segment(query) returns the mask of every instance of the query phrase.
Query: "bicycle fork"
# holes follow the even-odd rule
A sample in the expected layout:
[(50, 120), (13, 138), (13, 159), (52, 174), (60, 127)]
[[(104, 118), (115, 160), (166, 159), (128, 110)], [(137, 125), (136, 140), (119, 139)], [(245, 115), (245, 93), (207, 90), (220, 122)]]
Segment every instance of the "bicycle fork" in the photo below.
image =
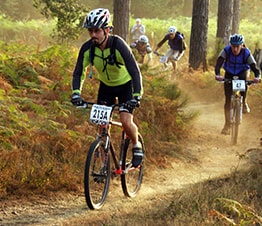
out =
[(239, 120), (239, 124), (240, 124), (242, 120), (242, 116), (243, 102), (243, 96), (241, 96), (240, 92), (236, 92), (236, 93), (232, 95), (231, 99), (230, 116), (230, 122), (233, 123), (235, 117), (236, 111), (235, 113), (236, 107), (237, 102), (239, 102), (240, 108), (239, 116), (240, 116)]

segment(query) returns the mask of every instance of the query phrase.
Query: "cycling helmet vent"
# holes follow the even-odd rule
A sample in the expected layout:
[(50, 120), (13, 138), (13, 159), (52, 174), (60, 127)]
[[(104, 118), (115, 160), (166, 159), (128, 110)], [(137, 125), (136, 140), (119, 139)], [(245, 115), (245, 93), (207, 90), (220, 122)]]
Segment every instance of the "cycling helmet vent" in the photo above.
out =
[(138, 40), (139, 42), (144, 43), (148, 43), (148, 39), (147, 36), (143, 35), (141, 35)]
[(177, 28), (174, 26), (170, 26), (168, 29), (168, 33), (171, 34), (176, 33), (177, 32)]
[(104, 28), (109, 26), (110, 18), (110, 14), (108, 9), (100, 8), (96, 9), (95, 9), (89, 12), (86, 17), (83, 26), (85, 28)]
[(244, 43), (244, 37), (240, 34), (233, 34), (230, 38), (230, 44), (235, 45), (240, 45)]

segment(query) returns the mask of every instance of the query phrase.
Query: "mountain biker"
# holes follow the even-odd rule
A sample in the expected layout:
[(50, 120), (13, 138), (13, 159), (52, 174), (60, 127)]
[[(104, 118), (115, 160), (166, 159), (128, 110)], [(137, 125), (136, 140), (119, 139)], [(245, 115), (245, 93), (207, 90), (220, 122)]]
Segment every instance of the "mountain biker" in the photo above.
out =
[[(75, 68), (73, 73), (72, 84), (72, 96), (71, 103), (77, 106), (83, 104), (83, 101), (81, 95), (82, 86), (86, 75), (86, 67), (90, 64), (90, 71), (92, 71), (92, 66), (97, 70), (100, 83), (97, 100), (98, 103), (105, 103), (108, 105), (113, 105), (118, 97), (119, 104), (132, 100), (136, 100), (138, 107), (143, 92), (141, 72), (129, 47), (125, 41), (118, 36), (109, 34), (112, 28), (110, 25), (110, 13), (108, 9), (98, 8), (89, 12), (86, 17), (84, 22), (83, 27), (88, 29), (88, 32), (91, 38), (83, 44), (79, 52)], [(143, 153), (140, 142), (138, 140), (138, 129), (133, 120), (132, 110), (128, 106), (119, 108), (120, 120), (127, 134), (130, 138), (133, 144), (133, 156), (132, 163), (135, 168), (141, 163), (143, 157)], [(111, 49), (114, 44), (115, 52), (113, 57), (111, 53)]]
[(130, 46), (132, 49), (136, 49), (138, 53), (141, 57), (140, 61), (137, 61), (142, 64), (144, 63), (145, 54), (146, 55), (148, 55), (148, 59), (147, 63), (149, 63), (152, 59), (152, 49), (149, 43), (148, 38), (146, 35), (141, 35), (137, 41), (133, 42)]
[(138, 40), (141, 35), (145, 35), (145, 26), (141, 23), (141, 19), (139, 18), (136, 19), (136, 24), (133, 25), (131, 29), (132, 38), (132, 42), (134, 42)]
[(179, 32), (175, 26), (171, 26), (168, 28), (168, 32), (160, 42), (158, 43), (154, 52), (155, 54), (159, 55), (157, 51), (167, 40), (170, 48), (167, 51), (165, 55), (172, 64), (173, 65), (173, 69), (176, 70), (177, 66), (177, 61), (179, 61), (184, 54), (185, 46), (184, 38), (182, 34)]
[[(224, 78), (231, 79), (235, 76), (237, 76), (242, 80), (246, 80), (248, 76), (251, 68), (255, 76), (254, 81), (256, 83), (260, 82), (261, 75), (259, 70), (256, 65), (254, 58), (249, 49), (245, 46), (244, 41), (244, 36), (240, 34), (233, 34), (230, 38), (230, 44), (223, 49), (218, 56), (215, 68), (215, 79), (219, 81), (223, 81), (223, 76), (220, 75), (220, 70), (223, 65), (225, 72)], [(232, 90), (232, 84), (224, 83), (225, 104), (224, 105), (225, 123), (224, 127), (221, 132), (221, 134), (228, 135), (230, 134), (230, 105)], [(246, 92), (240, 92), (243, 97), (243, 113), (249, 113), (250, 111), (246, 98), (247, 92), (247, 85), (246, 88)]]

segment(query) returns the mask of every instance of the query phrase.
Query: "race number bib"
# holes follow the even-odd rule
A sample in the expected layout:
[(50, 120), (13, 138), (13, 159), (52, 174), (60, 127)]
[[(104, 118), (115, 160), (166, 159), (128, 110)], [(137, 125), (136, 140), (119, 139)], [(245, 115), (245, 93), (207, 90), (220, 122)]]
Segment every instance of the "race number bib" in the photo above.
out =
[(233, 91), (245, 91), (246, 89), (246, 84), (245, 80), (232, 80), (232, 87)]
[(90, 122), (93, 123), (101, 125), (104, 125), (109, 124), (110, 120), (111, 110), (112, 112), (112, 107), (102, 105), (94, 104), (91, 109), (90, 116)]

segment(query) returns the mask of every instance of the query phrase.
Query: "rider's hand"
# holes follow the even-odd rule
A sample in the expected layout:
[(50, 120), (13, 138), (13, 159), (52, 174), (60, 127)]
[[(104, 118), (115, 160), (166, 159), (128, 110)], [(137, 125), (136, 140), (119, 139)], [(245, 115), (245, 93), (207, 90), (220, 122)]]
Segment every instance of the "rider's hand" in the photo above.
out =
[(80, 95), (76, 93), (73, 93), (72, 95), (71, 102), (73, 105), (78, 106), (82, 105), (83, 101)]
[(216, 75), (215, 78), (217, 81), (223, 81), (224, 77), (223, 79), (223, 76), (219, 75)]
[(138, 108), (140, 105), (141, 96), (135, 96), (134, 99), (136, 102), (136, 107)]
[(254, 80), (254, 83), (258, 83), (262, 80), (259, 78), (254, 78), (253, 82)]

